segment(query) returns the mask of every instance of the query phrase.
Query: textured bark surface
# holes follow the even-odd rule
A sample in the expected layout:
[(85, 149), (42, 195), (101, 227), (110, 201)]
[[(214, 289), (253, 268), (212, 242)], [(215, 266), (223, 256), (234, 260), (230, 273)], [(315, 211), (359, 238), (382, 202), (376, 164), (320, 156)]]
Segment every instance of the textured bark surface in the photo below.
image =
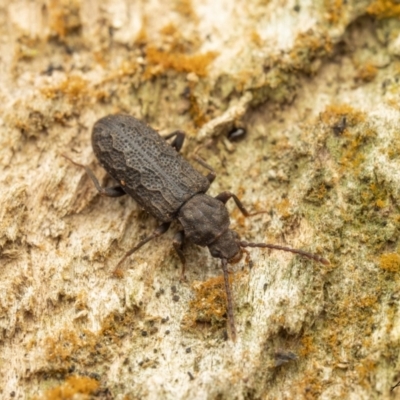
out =
[[(369, 399), (400, 398), (400, 387), (390, 390), (400, 379), (400, 277), (400, 160), (399, 107), (400, 6), (394, 0), (248, 1), (201, 0), (151, 1), (106, 0), (98, 2), (88, 0), (0, 1), (0, 93), (2, 104), (0, 118), (0, 398), (25, 399), (113, 398), (118, 399), (324, 399), (339, 398)], [(322, 254), (332, 262), (328, 267), (285, 253), (251, 249), (250, 257), (231, 267), (238, 343), (226, 341), (226, 315), (223, 282), (219, 263), (210, 257), (207, 249), (186, 245), (188, 282), (179, 282), (180, 263), (171, 246), (175, 227), (130, 257), (124, 274), (117, 278), (111, 274), (120, 257), (157, 226), (157, 221), (145, 214), (131, 198), (101, 198), (84, 172), (63, 158), (61, 153), (90, 166), (105, 185), (113, 184), (95, 160), (90, 143), (91, 128), (97, 119), (114, 112), (126, 112), (144, 120), (164, 134), (177, 129), (187, 131), (189, 139), (182, 152), (187, 157), (201, 144), (201, 155), (215, 168), (218, 176), (208, 193), (215, 195), (226, 189), (237, 194), (250, 211), (268, 211), (245, 220), (234, 206), (228, 203), (233, 227), (246, 241), (278, 243)], [(225, 136), (236, 127), (246, 127), (247, 135), (241, 142), (230, 143)]]

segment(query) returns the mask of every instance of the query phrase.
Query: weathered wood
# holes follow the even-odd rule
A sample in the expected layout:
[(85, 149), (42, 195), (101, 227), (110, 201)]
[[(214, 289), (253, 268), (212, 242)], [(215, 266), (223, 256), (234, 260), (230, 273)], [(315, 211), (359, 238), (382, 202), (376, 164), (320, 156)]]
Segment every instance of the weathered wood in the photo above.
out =
[[(0, 165), (0, 398), (61, 398), (66, 391), (107, 398), (182, 399), (243, 398), (390, 398), (390, 389), (400, 377), (398, 308), (400, 164), (399, 160), (397, 58), (400, 53), (398, 7), (394, 1), (256, 2), (132, 2), (123, 0), (6, 1), (0, 7), (1, 66)], [(125, 251), (152, 231), (157, 223), (128, 198), (114, 199), (100, 198), (86, 176), (60, 156), (64, 153), (92, 168), (105, 184), (108, 180), (95, 160), (90, 143), (91, 126), (102, 116), (117, 112), (129, 113), (147, 121), (163, 133), (182, 128), (190, 137), (182, 152), (188, 157), (199, 144), (202, 157), (217, 170), (211, 193), (229, 190), (237, 194), (249, 210), (270, 212), (245, 219), (228, 204), (234, 228), (246, 241), (277, 243), (327, 255), (332, 266), (322, 266), (286, 253), (249, 249), (251, 259), (235, 266), (231, 279), (238, 339), (236, 345), (226, 340), (224, 282), (219, 266), (204, 249), (186, 246), (188, 284), (179, 282), (179, 261), (171, 247), (172, 235), (159, 238), (152, 250), (135, 253), (125, 274), (118, 279), (111, 273)], [(236, 126), (245, 126), (248, 134), (242, 142), (231, 144), (224, 136)]]

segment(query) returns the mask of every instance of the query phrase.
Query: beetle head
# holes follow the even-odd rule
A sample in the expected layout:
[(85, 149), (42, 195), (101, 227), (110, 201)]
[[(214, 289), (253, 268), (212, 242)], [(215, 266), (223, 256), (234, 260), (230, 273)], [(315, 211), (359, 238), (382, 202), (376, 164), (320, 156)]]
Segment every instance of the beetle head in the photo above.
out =
[(239, 244), (239, 235), (235, 231), (228, 229), (213, 242), (208, 245), (209, 250), (212, 256), (216, 258), (226, 259), (230, 262), (234, 262), (238, 261), (241, 257), (242, 253), (241, 248)]

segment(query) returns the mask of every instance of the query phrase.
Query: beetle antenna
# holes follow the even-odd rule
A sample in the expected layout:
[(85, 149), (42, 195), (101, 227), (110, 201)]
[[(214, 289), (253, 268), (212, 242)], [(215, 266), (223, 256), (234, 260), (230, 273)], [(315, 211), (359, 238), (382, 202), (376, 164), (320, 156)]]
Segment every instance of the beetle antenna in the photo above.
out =
[(239, 244), (242, 247), (251, 247), (256, 248), (254, 247), (266, 248), (285, 251), (300, 255), (304, 257), (308, 258), (321, 263), (325, 265), (330, 265), (330, 261), (316, 254), (311, 253), (301, 250), (283, 246), (271, 244), (259, 243), (251, 243), (244, 241), (240, 241)]
[(229, 279), (229, 275), (227, 267), (227, 259), (222, 258), (221, 260), (224, 278), (225, 288), (227, 300), (227, 311), (228, 321), (230, 329), (231, 335), (231, 339), (236, 342), (236, 337), (237, 335), (234, 318), (233, 305), (233, 300)]

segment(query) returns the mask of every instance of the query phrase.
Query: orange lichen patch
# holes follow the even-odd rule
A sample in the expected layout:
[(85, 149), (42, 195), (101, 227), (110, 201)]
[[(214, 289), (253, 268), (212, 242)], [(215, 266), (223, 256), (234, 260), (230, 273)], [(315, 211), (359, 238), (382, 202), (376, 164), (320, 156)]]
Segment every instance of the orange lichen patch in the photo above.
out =
[(124, 275), (124, 270), (121, 268), (115, 268), (112, 273), (113, 277), (118, 279), (122, 279), (123, 278), (125, 274)]
[(117, 81), (122, 78), (126, 76), (131, 76), (135, 74), (135, 73), (139, 71), (139, 64), (134, 60), (124, 60), (115, 70), (111, 70), (109, 74), (97, 85), (95, 86), (96, 90), (94, 94), (96, 97), (101, 96), (101, 94), (105, 92), (104, 89), (104, 84), (111, 81)]
[(323, 50), (329, 54), (333, 49), (333, 45), (329, 37), (323, 35), (322, 37), (314, 35), (313, 32), (305, 32), (299, 34), (296, 38), (296, 44), (300, 44), (306, 45), (306, 47), (310, 49), (312, 55), (313, 53)]
[(137, 316), (137, 312), (133, 311), (122, 313), (112, 313), (106, 317), (99, 332), (93, 332), (87, 329), (71, 328), (62, 329), (47, 337), (44, 343), (46, 361), (51, 364), (51, 370), (66, 371), (73, 366), (77, 364), (87, 367), (92, 366), (97, 363), (101, 363), (112, 357), (112, 345), (120, 345), (121, 339), (129, 334), (131, 335), (136, 324)]
[(381, 18), (400, 17), (400, 5), (397, 1), (393, 0), (377, 0), (368, 6), (367, 11), (368, 13), (376, 16), (381, 19)]
[[(226, 318), (226, 294), (224, 284), (224, 280), (222, 276), (218, 276), (210, 279), (204, 282), (198, 282), (192, 285), (195, 293), (195, 298), (189, 304), (190, 312), (183, 324), (189, 327), (194, 327), (196, 324), (201, 323), (209, 324), (213, 326), (217, 325), (219, 327), (223, 324), (225, 324)], [(232, 282), (232, 276), (230, 276), (230, 282)]]
[[(102, 323), (102, 326), (99, 335), (100, 337), (105, 339), (108, 342), (112, 341), (110, 342), (120, 345), (121, 339), (129, 334), (132, 335), (132, 329), (136, 326), (138, 318), (141, 318), (142, 322), (145, 319), (143, 315), (139, 317), (139, 313), (138, 309), (124, 313), (115, 312), (108, 315)], [(153, 317), (146, 320), (153, 326), (154, 321)]]
[(316, 351), (316, 350), (314, 342), (313, 337), (309, 335), (306, 335), (301, 338), (301, 347), (299, 351), (299, 355), (302, 357), (308, 356), (310, 354)]
[(351, 168), (354, 172), (358, 172), (365, 159), (366, 155), (362, 150), (376, 135), (376, 131), (368, 126), (364, 123), (366, 118), (365, 113), (359, 111), (348, 105), (345, 104), (341, 105), (329, 105), (320, 115), (320, 119), (322, 123), (327, 125), (331, 132), (342, 138), (338, 143), (335, 139), (336, 147), (333, 153), (338, 162), (343, 168), (342, 173), (345, 169)]
[(380, 195), (381, 191), (380, 185), (379, 187), (375, 182), (374, 182), (369, 185), (369, 189), (375, 196)]
[[(390, 159), (395, 159), (399, 157), (400, 157), (400, 142), (399, 144), (398, 140), (395, 140), (393, 144), (393, 142), (389, 145), (388, 146), (387, 150), (387, 154)], [(400, 108), (398, 104), (397, 104), (396, 109), (398, 109), (400, 112)], [(395, 102), (398, 103), (397, 101)]]
[(376, 67), (371, 64), (367, 64), (362, 66), (358, 69), (356, 80), (357, 80), (365, 82), (369, 82), (373, 80), (377, 74), (378, 71)]
[(357, 373), (357, 379), (361, 384), (365, 383), (365, 384), (368, 388), (369, 384), (366, 381), (370, 379), (372, 374), (375, 372), (377, 363), (374, 361), (366, 359), (364, 359), (359, 365), (355, 366), (355, 370)]
[(343, 4), (343, 0), (325, 0), (324, 4), (328, 12), (327, 17), (328, 21), (333, 24), (338, 23), (342, 15), (343, 9), (342, 11)]
[(190, 19), (192, 23), (197, 21), (198, 19), (197, 14), (196, 14), (192, 4), (191, 0), (176, 0), (174, 10), (186, 18)]
[(65, 38), (69, 34), (78, 31), (81, 27), (80, 10), (80, 6), (81, 2), (78, 0), (51, 0), (49, 6), (49, 11), (50, 27), (51, 31), (61, 38)]
[(146, 30), (145, 24), (143, 24), (135, 39), (135, 44), (142, 46), (146, 44), (148, 39), (147, 28)]
[(20, 60), (29, 60), (34, 58), (40, 54), (41, 49), (42, 45), (38, 39), (23, 35), (19, 40), (17, 44), (15, 54), (15, 58), (14, 56), (16, 62)]
[(300, 391), (303, 395), (298, 397), (307, 400), (312, 400), (320, 398), (321, 394), (326, 386), (327, 384), (322, 377), (317, 374), (313, 368), (312, 368), (304, 372), (305, 379), (298, 381), (292, 383), (295, 385), (300, 389)]
[(164, 70), (171, 69), (179, 72), (183, 72), (187, 73), (192, 72), (199, 76), (205, 76), (209, 65), (217, 56), (217, 52), (209, 52), (202, 54), (195, 54), (191, 55), (177, 52), (171, 53), (160, 51), (153, 47), (149, 46), (146, 51), (146, 57), (148, 65), (144, 73), (144, 77), (147, 78), (161, 74)]
[(358, 299), (356, 303), (356, 306), (360, 308), (371, 308), (376, 309), (378, 300), (377, 296), (373, 295), (367, 295)]
[(69, 101), (74, 102), (83, 98), (88, 94), (88, 82), (79, 76), (70, 76), (57, 85), (43, 88), (41, 90), (44, 96), (50, 99), (66, 97)]
[(171, 23), (170, 23), (161, 28), (160, 33), (161, 33), (168, 36), (173, 36), (179, 32), (175, 24)]
[(266, 205), (264, 201), (257, 200), (251, 205), (253, 210), (255, 211), (251, 211), (260, 214), (264, 214), (268, 213), (267, 208), (266, 210)]
[(93, 59), (105, 69), (107, 69), (107, 62), (106, 53), (103, 51), (98, 50), (98, 51), (92, 51)]
[[(385, 103), (389, 106), (393, 108), (398, 111), (400, 111), (400, 106), (397, 98), (390, 98), (386, 100), (385, 99)], [(397, 154), (399, 154), (398, 151)]]
[(287, 218), (291, 216), (290, 206), (291, 206), (290, 202), (288, 198), (286, 198), (281, 201), (282, 202), (277, 203), (275, 207), (276, 211), (280, 214), (282, 218)]
[(303, 32), (298, 35), (295, 40), (295, 44), (289, 54), (291, 61), (290, 68), (293, 69), (293, 68), (307, 72), (312, 72), (312, 67), (311, 62), (316, 59), (332, 53), (333, 47), (332, 40), (326, 35), (318, 35), (313, 31), (306, 31), (308, 32)]
[(198, 34), (194, 33), (189, 34), (181, 29), (179, 29), (174, 23), (169, 23), (159, 30), (162, 37), (162, 45), (164, 53), (175, 54), (194, 54), (200, 47), (202, 43), (202, 40)]
[(375, 204), (377, 204), (375, 205), (379, 208), (384, 208), (386, 206), (386, 202), (384, 200), (380, 199), (378, 199)]
[(194, 123), (196, 127), (202, 127), (209, 119), (205, 113), (201, 108), (199, 104), (195, 95), (191, 94), (190, 93), (189, 102), (190, 100), (190, 105), (189, 112)]
[(395, 325), (395, 321), (397, 321), (396, 314), (397, 316), (397, 307), (393, 305), (392, 305), (385, 309), (386, 318), (386, 322), (385, 329), (388, 334), (392, 331)]
[(336, 356), (338, 355), (340, 351), (340, 347), (338, 347), (338, 345), (340, 342), (338, 335), (336, 331), (332, 331), (327, 334), (327, 339), (326, 341), (330, 348), (332, 349), (336, 349), (335, 353), (333, 354)]
[(80, 399), (90, 399), (89, 395), (93, 394), (99, 387), (99, 383), (95, 380), (88, 377), (82, 376), (72, 376), (67, 378), (63, 384), (52, 389), (47, 390), (39, 399), (44, 400), (57, 400)]
[[(195, 297), (189, 304), (189, 311), (184, 318), (182, 322), (182, 328), (190, 330), (201, 325), (209, 325), (214, 331), (226, 325), (226, 315), (227, 311), (226, 306), (226, 295), (223, 276), (219, 276), (217, 277), (211, 278), (204, 282), (195, 282), (192, 286), (195, 293)], [(235, 274), (230, 274), (229, 278), (230, 284), (242, 273), (237, 273)]]
[(258, 33), (258, 32), (253, 30), (251, 33), (250, 38), (251, 40), (256, 46), (261, 47), (263, 45), (263, 41), (261, 37)]
[[(373, 321), (373, 316), (371, 316), (368, 309), (376, 310), (377, 306), (378, 297), (375, 295), (365, 295), (363, 296), (355, 294), (356, 295), (345, 295), (342, 301), (338, 303), (335, 307), (335, 315), (332, 319), (337, 326), (345, 327), (351, 325), (356, 319), (360, 325), (363, 322), (367, 322), (367, 325), (372, 325)], [(379, 291), (379, 287), (377, 287), (377, 291)]]
[(381, 255), (379, 261), (379, 267), (384, 270), (390, 272), (398, 272), (400, 269), (400, 255), (397, 253), (387, 253)]
[(83, 291), (82, 291), (80, 292), (79, 292), (76, 298), (75, 307), (76, 310), (79, 311), (84, 310), (88, 308), (87, 299), (87, 293)]
[(325, 200), (328, 193), (328, 188), (327, 186), (323, 181), (315, 186), (310, 188), (310, 190), (305, 194), (307, 195), (303, 198), (307, 201), (318, 205), (322, 204), (324, 200)]
[[(236, 74), (235, 83), (235, 88), (237, 92), (241, 92), (248, 86), (249, 82), (251, 82), (253, 78), (254, 72), (250, 70), (241, 70)], [(266, 80), (265, 84), (267, 85), (268, 83)]]
[(359, 152), (360, 148), (364, 142), (364, 137), (360, 135), (349, 142), (347, 149), (344, 151), (342, 156), (340, 160), (340, 164), (344, 166), (349, 166), (353, 168), (355, 172), (358, 172), (361, 165), (365, 160), (365, 155)]
[(366, 116), (364, 112), (359, 111), (355, 109), (351, 106), (346, 104), (339, 104), (337, 105), (331, 105), (327, 106), (325, 110), (320, 114), (320, 118), (322, 121), (324, 123), (331, 126), (340, 122), (342, 117), (346, 117), (346, 124), (350, 126), (354, 126), (360, 123), (365, 121)]
[(83, 352), (94, 355), (97, 353), (95, 347), (97, 342), (95, 336), (90, 332), (86, 332), (80, 336), (79, 334), (73, 330), (68, 329), (64, 329), (55, 336), (48, 337), (45, 343), (46, 355), (47, 361), (61, 366), (66, 370), (72, 365), (72, 358), (80, 358), (78, 353), (82, 354)]
[(98, 102), (105, 102), (110, 99), (111, 95), (111, 93), (106, 90), (102, 89), (97, 89), (99, 90), (94, 91), (93, 96)]
[(235, 227), (237, 227), (234, 229), (244, 228), (246, 224), (246, 218), (240, 211), (235, 209), (231, 215), (232, 217), (232, 219), (234, 219), (236, 223)]

